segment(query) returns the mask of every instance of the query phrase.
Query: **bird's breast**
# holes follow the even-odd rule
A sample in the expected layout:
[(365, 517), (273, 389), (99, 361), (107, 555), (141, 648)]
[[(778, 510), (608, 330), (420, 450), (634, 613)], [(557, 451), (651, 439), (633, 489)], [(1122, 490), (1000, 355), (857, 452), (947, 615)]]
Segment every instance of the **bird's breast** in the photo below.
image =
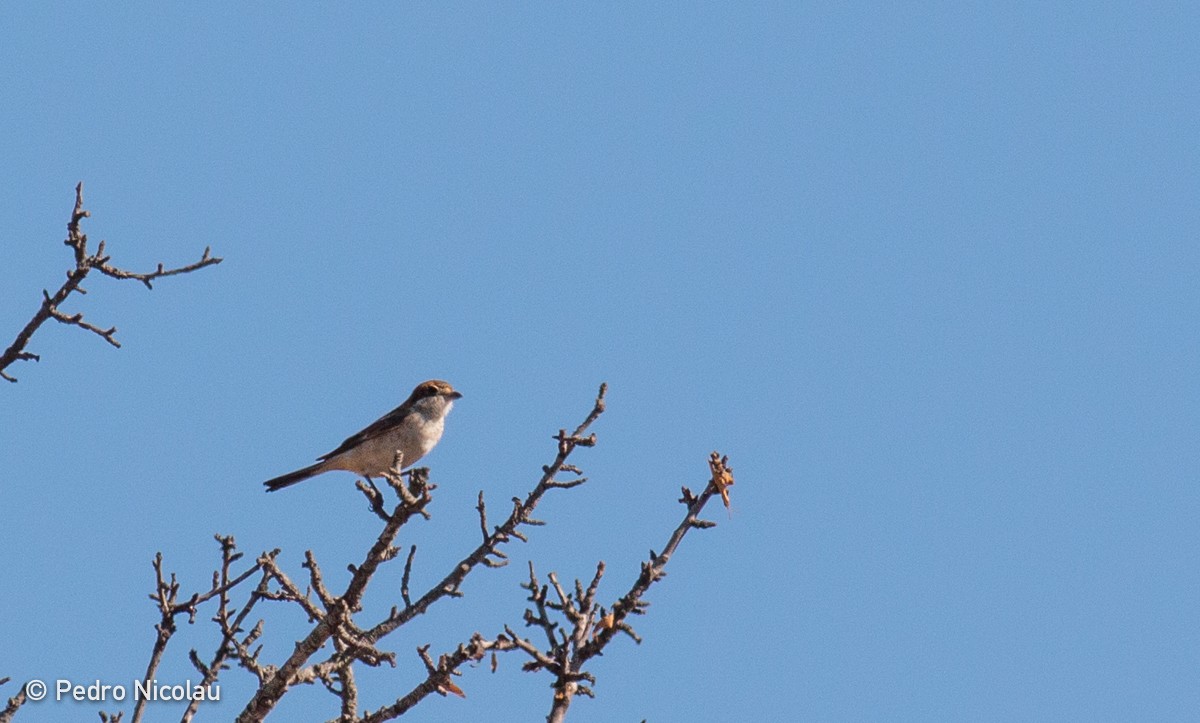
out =
[(398, 425), (372, 438), (366, 440), (340, 455), (330, 459), (330, 468), (350, 470), (365, 476), (378, 476), (392, 467), (397, 449), (403, 453), (403, 468), (410, 467), (431, 451), (441, 438), (444, 428), (444, 419), (430, 419), (419, 414), (413, 414)]

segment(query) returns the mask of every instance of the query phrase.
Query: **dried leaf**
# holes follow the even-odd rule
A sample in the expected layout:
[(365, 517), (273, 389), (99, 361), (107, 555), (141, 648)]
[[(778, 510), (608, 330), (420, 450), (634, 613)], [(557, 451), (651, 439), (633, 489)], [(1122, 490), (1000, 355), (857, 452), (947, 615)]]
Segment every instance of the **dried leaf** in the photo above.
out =
[(730, 497), (728, 488), (734, 484), (732, 470), (728, 465), (728, 456), (723, 457), (715, 451), (710, 454), (709, 463), (712, 474), (712, 484), (721, 496), (725, 507), (730, 509)]
[(594, 640), (602, 630), (614, 629), (615, 625), (615, 617), (613, 613), (609, 612), (599, 619), (595, 627), (592, 632), (592, 639)]
[(439, 691), (443, 693), (451, 693), (457, 696), (465, 699), (466, 697), (465, 693), (455, 684), (451, 681), (447, 680), (443, 684), (439, 686)]

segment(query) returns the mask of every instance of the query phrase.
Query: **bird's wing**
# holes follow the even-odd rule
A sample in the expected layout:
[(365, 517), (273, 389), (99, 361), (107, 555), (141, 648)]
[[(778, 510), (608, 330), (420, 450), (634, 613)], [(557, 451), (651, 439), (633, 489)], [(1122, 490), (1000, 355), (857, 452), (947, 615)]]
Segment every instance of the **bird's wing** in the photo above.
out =
[(326, 461), (355, 447), (367, 440), (374, 438), (399, 425), (410, 410), (410, 405), (406, 404), (401, 405), (387, 413), (362, 430), (344, 440), (341, 445), (332, 451), (318, 458), (322, 461)]

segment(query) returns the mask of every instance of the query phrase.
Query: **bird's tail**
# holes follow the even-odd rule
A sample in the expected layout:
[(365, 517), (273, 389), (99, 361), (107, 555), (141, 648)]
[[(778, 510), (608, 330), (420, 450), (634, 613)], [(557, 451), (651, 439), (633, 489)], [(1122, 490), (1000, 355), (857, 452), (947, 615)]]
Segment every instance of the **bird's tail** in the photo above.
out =
[(296, 484), (324, 471), (324, 462), (319, 462), (304, 468), (276, 477), (263, 483), (267, 488), (268, 492), (276, 491), (283, 488)]

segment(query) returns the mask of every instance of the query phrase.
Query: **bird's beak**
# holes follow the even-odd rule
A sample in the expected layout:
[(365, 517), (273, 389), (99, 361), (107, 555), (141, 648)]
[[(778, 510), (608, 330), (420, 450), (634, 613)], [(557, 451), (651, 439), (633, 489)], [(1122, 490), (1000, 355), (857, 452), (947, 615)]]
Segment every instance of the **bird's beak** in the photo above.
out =
[(452, 391), (446, 396), (452, 400), (456, 400), (462, 398), (463, 395), (457, 391)]

